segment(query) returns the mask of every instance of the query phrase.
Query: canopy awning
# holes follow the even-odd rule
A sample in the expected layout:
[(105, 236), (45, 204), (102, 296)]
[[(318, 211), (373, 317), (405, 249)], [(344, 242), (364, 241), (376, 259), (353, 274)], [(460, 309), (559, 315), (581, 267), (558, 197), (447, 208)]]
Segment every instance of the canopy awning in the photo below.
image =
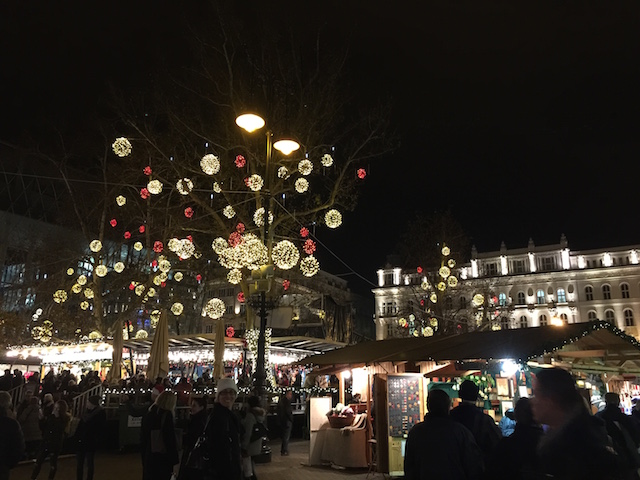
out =
[(341, 369), (388, 362), (396, 363), (430, 361), (488, 361), (510, 359), (520, 363), (551, 356), (562, 362), (570, 362), (571, 368), (586, 371), (608, 371), (620, 373), (640, 373), (640, 342), (607, 322), (597, 320), (590, 322), (571, 324), (560, 327), (551, 326), (495, 331), (486, 331), (442, 337), (399, 338), (363, 343), (303, 359), (297, 363), (314, 365), (326, 369)]

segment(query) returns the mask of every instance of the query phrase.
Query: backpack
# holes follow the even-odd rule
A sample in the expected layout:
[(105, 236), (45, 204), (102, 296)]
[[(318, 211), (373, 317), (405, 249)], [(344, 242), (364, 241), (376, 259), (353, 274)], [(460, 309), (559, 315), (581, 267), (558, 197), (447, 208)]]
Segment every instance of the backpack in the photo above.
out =
[(251, 433), (250, 440), (251, 443), (268, 435), (268, 430), (266, 426), (261, 422), (257, 421), (254, 425)]
[(611, 420), (606, 420), (606, 426), (607, 432), (612, 440), (614, 450), (616, 451), (627, 466), (634, 469), (640, 468), (640, 454), (631, 436), (627, 430), (619, 421)]

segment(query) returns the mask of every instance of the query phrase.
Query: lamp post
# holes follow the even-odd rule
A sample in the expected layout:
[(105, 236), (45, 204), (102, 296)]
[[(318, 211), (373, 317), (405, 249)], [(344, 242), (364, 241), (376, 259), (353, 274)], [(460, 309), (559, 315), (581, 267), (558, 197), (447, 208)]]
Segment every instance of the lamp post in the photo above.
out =
[[(267, 129), (266, 136), (266, 156), (263, 194), (262, 198), (263, 216), (263, 241), (267, 251), (269, 262), (271, 258), (271, 243), (269, 239), (269, 213), (271, 209), (272, 196), (271, 191), (271, 174), (270, 170), (272, 161), (273, 148), (287, 155), (299, 149), (299, 144), (292, 140), (279, 140), (273, 144), (273, 133)], [(268, 286), (263, 286), (260, 290), (260, 326), (258, 340), (258, 347), (255, 376), (256, 382), (255, 386), (259, 396), (264, 396), (266, 376), (265, 354), (266, 342), (267, 305), (266, 296)], [(249, 133), (259, 130), (265, 126), (265, 121), (258, 115), (249, 113), (241, 115), (236, 118), (236, 124)], [(267, 272), (272, 268), (269, 264), (265, 271)]]

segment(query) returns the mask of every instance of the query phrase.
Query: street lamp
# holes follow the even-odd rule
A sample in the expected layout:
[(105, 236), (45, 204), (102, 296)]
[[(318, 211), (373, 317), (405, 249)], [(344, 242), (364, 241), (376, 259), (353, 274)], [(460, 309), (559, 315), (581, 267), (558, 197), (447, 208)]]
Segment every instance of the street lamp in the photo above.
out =
[[(274, 148), (283, 154), (288, 155), (299, 149), (300, 145), (295, 141), (288, 139), (277, 140), (274, 144), (272, 139), (273, 135), (271, 131), (267, 130), (266, 135), (266, 158), (263, 195), (262, 202), (264, 210), (263, 233), (265, 247), (267, 248), (269, 261), (271, 257), (271, 246), (268, 240), (269, 230), (269, 215), (272, 199), (270, 187), (271, 181), (270, 166), (272, 158), (272, 149)], [(261, 286), (260, 291), (260, 327), (258, 339), (258, 357), (256, 363), (256, 389), (259, 396), (263, 396), (266, 377), (265, 362), (266, 329), (267, 317), (267, 311), (266, 292), (269, 286)], [(236, 124), (249, 133), (259, 130), (265, 126), (265, 119), (255, 114), (247, 113), (236, 117)], [(273, 271), (273, 267), (269, 265), (264, 271)]]

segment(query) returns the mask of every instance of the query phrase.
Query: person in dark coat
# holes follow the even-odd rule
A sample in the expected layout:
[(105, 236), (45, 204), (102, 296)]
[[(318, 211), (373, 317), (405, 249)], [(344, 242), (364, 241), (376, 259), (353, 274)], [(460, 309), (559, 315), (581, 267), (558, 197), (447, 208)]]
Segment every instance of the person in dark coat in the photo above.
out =
[(176, 395), (169, 391), (163, 391), (158, 396), (142, 420), (141, 437), (141, 450), (143, 466), (143, 480), (169, 480), (179, 464), (179, 459), (175, 429), (173, 412), (176, 406)]
[(25, 445), (21, 429), (19, 424), (12, 416), (12, 401), (10, 393), (2, 391), (0, 395), (0, 480), (9, 480), (10, 469), (14, 468), (24, 455)]
[(101, 400), (100, 396), (92, 396), (88, 398), (87, 410), (82, 416), (76, 430), (75, 437), (77, 444), (77, 452), (76, 456), (77, 464), (77, 480), (83, 480), (84, 476), (84, 466), (87, 465), (87, 480), (93, 480), (94, 470), (94, 456), (101, 436), (104, 435), (104, 428), (106, 421), (106, 412), (101, 406)]
[(257, 396), (252, 396), (248, 398), (247, 404), (248, 408), (245, 416), (242, 422), (243, 432), (241, 439), (241, 448), (243, 459), (243, 473), (245, 480), (256, 480), (255, 469), (255, 462), (253, 458), (259, 456), (262, 452), (262, 446), (263, 436), (254, 435), (254, 430), (261, 425), (263, 430), (267, 430), (265, 423), (266, 417), (266, 411), (260, 405), (260, 398)]
[(406, 443), (404, 465), (404, 480), (475, 480), (480, 479), (483, 471), (482, 453), (475, 441), (470, 431), (459, 423), (452, 420), (449, 415), (450, 399), (447, 393), (442, 390), (434, 389), (429, 394), (427, 398), (427, 406), (428, 412), (424, 421), (417, 424), (410, 431)]
[(289, 451), (288, 446), (293, 424), (293, 412), (291, 400), (292, 400), (292, 391), (288, 390), (285, 394), (280, 396), (279, 402), (277, 408), (277, 413), (282, 432), (281, 453), (284, 456), (289, 455)]
[(469, 380), (464, 380), (460, 386), (459, 394), (462, 401), (456, 408), (452, 409), (450, 415), (453, 420), (459, 422), (471, 431), (477, 444), (482, 451), (485, 462), (487, 462), (493, 451), (502, 437), (500, 429), (495, 423), (494, 419), (483, 412), (475, 403), (478, 397), (479, 389), (475, 383)]
[(617, 480), (622, 478), (621, 466), (619, 457), (612, 448), (604, 423), (601, 419), (592, 416), (576, 387), (574, 381), (569, 372), (559, 368), (549, 368), (540, 370), (533, 382), (533, 411), (536, 421), (549, 427), (541, 439), (538, 448), (538, 465), (541, 478), (553, 478), (559, 480), (569, 480), (583, 478), (596, 478), (600, 480)]
[(0, 379), (0, 391), (8, 391), (12, 389), (13, 387), (13, 377), (10, 369), (6, 369), (4, 370), (4, 374)]
[(518, 400), (514, 410), (514, 414), (516, 423), (513, 434), (500, 440), (486, 466), (485, 478), (495, 480), (527, 480), (536, 478), (537, 466), (537, 459), (536, 450), (543, 433), (542, 427), (535, 422), (530, 398), (525, 397)]
[(242, 463), (240, 443), (241, 431), (240, 419), (233, 413), (232, 408), (238, 393), (237, 384), (230, 378), (222, 378), (217, 383), (217, 391), (215, 401), (205, 433), (206, 441), (204, 446), (207, 462), (207, 470), (202, 478), (206, 480), (216, 479), (235, 480), (242, 480)]
[(183, 448), (181, 464), (178, 480), (196, 480), (202, 478), (202, 473), (191, 468), (186, 464), (190, 454), (204, 430), (208, 416), (207, 407), (207, 397), (193, 397), (191, 400), (191, 413), (187, 429), (183, 437)]
[(632, 417), (625, 414), (620, 410), (620, 398), (618, 394), (614, 392), (609, 392), (605, 394), (605, 408), (595, 416), (603, 420), (608, 434), (612, 438), (613, 447), (621, 458), (625, 469), (625, 478), (631, 480), (636, 480), (640, 478), (637, 472), (640, 467), (640, 455), (637, 448), (640, 447), (640, 429), (636, 421)]
[(42, 432), (40, 428), (40, 410), (38, 397), (34, 396), (31, 390), (25, 391), (23, 400), (18, 407), (17, 412), (17, 419), (22, 429), (25, 441), (27, 458), (34, 458), (39, 449), (40, 443), (42, 439)]
[(30, 478), (34, 480), (38, 477), (43, 463), (49, 456), (50, 468), (48, 478), (51, 480), (56, 476), (58, 456), (62, 450), (64, 438), (71, 419), (68, 413), (67, 402), (60, 400), (55, 404), (51, 415), (42, 420), (42, 427), (43, 437), (40, 448), (36, 458), (36, 462)]

